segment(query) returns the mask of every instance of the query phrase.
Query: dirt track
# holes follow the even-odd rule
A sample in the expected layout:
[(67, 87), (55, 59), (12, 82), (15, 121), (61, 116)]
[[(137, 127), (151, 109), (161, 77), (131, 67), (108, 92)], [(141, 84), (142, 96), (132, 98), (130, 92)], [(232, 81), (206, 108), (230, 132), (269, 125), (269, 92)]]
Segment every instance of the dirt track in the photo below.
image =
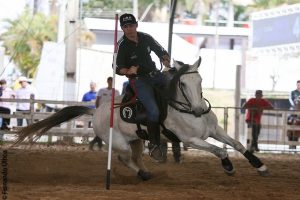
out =
[(233, 199), (276, 200), (300, 200), (300, 154), (284, 155), (257, 154), (270, 169), (270, 177), (260, 177), (244, 158), (231, 158), (237, 173), (233, 176), (228, 176), (224, 173), (220, 164), (220, 160), (206, 153), (188, 151), (183, 153), (185, 158), (183, 164), (174, 164), (171, 153), (166, 164), (159, 164), (152, 162), (145, 154), (144, 159), (150, 171), (154, 174), (154, 178), (148, 181), (140, 181), (135, 174), (117, 161), (116, 155), (113, 155), (112, 166), (111, 190), (105, 190), (105, 180), (107, 160), (107, 153), (98, 151), (92, 152), (82, 147), (68, 147), (56, 148), (52, 147), (27, 150), (21, 149), (8, 150), (8, 199), (16, 200), (53, 199), (119, 199), (182, 199), (186, 200), (203, 199), (207, 200), (224, 199), (229, 200)]

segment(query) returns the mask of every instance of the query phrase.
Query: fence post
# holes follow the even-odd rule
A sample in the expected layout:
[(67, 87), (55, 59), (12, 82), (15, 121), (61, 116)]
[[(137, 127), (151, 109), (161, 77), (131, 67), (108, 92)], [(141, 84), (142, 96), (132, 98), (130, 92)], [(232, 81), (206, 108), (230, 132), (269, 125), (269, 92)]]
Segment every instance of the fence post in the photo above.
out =
[[(227, 135), (228, 133), (228, 107), (224, 107), (224, 130)], [(225, 143), (224, 142), (223, 147), (225, 150), (227, 145)]]
[(34, 113), (34, 101), (35, 97), (34, 94), (31, 94), (30, 97), (30, 117), (29, 121), (28, 119), (29, 123), (28, 125), (33, 123), (34, 121), (34, 117), (33, 119)]
[(224, 107), (224, 130), (227, 135), (228, 133), (228, 115), (229, 117), (228, 111), (228, 107)]
[[(34, 94), (31, 94), (30, 97), (30, 111), (29, 116), (30, 114), (30, 119), (25, 121), (30, 123), (27, 124), (28, 127), (28, 125), (33, 123), (34, 119), (33, 120), (34, 112), (34, 98), (35, 98)], [(28, 140), (30, 141), (31, 144), (33, 141), (33, 137), (31, 136), (29, 138), (28, 136)]]
[[(252, 126), (248, 127), (247, 126), (247, 141), (246, 139), (247, 143), (247, 150), (250, 150), (252, 141)], [(246, 125), (248, 126), (248, 124)]]

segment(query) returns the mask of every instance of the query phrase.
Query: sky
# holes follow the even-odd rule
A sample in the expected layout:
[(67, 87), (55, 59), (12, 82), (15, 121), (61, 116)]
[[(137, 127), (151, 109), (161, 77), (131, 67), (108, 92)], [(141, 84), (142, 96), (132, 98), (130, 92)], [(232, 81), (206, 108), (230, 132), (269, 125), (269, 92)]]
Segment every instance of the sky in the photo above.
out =
[(0, 32), (1, 34), (4, 30), (5, 24), (3, 21), (3, 20), (8, 18), (11, 19), (15, 19), (23, 10), (25, 6), (28, 1), (29, 0), (9, 0), (7, 1), (0, 1)]

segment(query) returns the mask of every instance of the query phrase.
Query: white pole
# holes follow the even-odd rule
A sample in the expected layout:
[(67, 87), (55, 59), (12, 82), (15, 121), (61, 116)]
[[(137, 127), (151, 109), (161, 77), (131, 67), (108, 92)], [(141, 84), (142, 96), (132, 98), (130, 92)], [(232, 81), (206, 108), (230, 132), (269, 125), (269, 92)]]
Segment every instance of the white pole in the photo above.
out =
[(113, 73), (112, 92), (111, 106), (110, 125), (109, 139), (108, 158), (107, 170), (106, 183), (106, 189), (109, 190), (110, 188), (110, 182), (111, 166), (112, 142), (113, 128), (114, 110), (114, 106), (115, 88), (115, 82), (116, 66), (117, 48), (117, 41), (118, 23), (118, 14), (116, 14), (115, 17), (115, 28), (114, 43), (114, 47), (113, 66)]
[(216, 69), (217, 67), (217, 50), (219, 47), (219, 35), (218, 31), (219, 23), (219, 7), (220, 1), (218, 0), (214, 3), (217, 5), (216, 13), (215, 30), (215, 39), (214, 46), (215, 44), (214, 49), (214, 59), (213, 76), (213, 88), (215, 88)]

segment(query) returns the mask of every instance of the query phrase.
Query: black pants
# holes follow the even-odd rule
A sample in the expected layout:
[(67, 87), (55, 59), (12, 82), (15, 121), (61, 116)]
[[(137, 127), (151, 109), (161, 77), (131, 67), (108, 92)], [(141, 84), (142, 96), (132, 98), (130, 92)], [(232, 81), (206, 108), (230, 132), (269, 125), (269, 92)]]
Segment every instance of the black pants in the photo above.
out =
[[(23, 126), (23, 118), (18, 118), (17, 121), (17, 126)], [(16, 111), (25, 112), (29, 113), (31, 111), (29, 110), (22, 110), (16, 109)], [(27, 125), (29, 125), (29, 121), (30, 120), (26, 119)]]
[[(3, 118), (1, 129), (3, 129), (7, 128), (7, 127), (10, 123), (10, 118)], [(0, 107), (0, 113), (5, 114), (10, 114), (10, 110), (11, 111), (9, 108), (1, 107)]]
[(256, 124), (248, 123), (248, 128), (250, 128), (251, 126), (252, 130), (252, 142), (251, 146), (253, 147), (257, 147), (258, 145), (258, 139), (260, 132), (261, 128), (261, 124)]
[(97, 143), (99, 148), (102, 148), (102, 139), (99, 137), (98, 136), (94, 137), (94, 138), (90, 143), (91, 147), (92, 146)]

